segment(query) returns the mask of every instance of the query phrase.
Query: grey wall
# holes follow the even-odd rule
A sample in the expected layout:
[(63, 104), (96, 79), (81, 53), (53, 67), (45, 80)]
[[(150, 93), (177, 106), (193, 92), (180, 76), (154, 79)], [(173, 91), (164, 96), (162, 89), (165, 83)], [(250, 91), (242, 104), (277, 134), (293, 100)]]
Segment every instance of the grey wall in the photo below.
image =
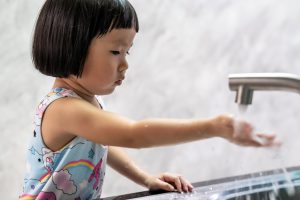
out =
[[(117, 89), (114, 94), (104, 97), (109, 110), (137, 120), (149, 117), (189, 118), (210, 117), (220, 113), (232, 113), (251, 121), (259, 131), (276, 133), (283, 143), (280, 148), (272, 149), (241, 148), (220, 139), (212, 139), (174, 146), (138, 150), (126, 149), (142, 168), (154, 174), (167, 171), (183, 174), (192, 182), (288, 166), (300, 165), (299, 157), (300, 127), (299, 121), (300, 117), (299, 95), (285, 92), (255, 93), (254, 102), (244, 114), (239, 113), (238, 108), (234, 101), (234, 94), (228, 90), (227, 77), (229, 73), (250, 72), (288, 72), (300, 75), (300, 11), (300, 3), (296, 0), (254, 0), (250, 1), (232, 0), (164, 0), (131, 0), (139, 15), (141, 29), (137, 36), (129, 58), (130, 68), (123, 86)], [(30, 58), (30, 43), (34, 22), (43, 0), (0, 0), (0, 83), (1, 87), (0, 108), (1, 117), (0, 122), (1, 137), (0, 144), (0, 174), (2, 199), (16, 199), (22, 187), (22, 178), (25, 168), (25, 156), (27, 140), (32, 132), (34, 111), (36, 105), (49, 89), (53, 80), (34, 71)], [(108, 168), (103, 194), (105, 196), (144, 190)]]

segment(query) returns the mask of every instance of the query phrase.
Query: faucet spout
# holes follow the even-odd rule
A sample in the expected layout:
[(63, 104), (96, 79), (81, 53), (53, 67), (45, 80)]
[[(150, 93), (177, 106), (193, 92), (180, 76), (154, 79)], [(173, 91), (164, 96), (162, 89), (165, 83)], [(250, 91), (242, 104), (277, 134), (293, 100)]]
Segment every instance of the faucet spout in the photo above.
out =
[(252, 103), (253, 95), (254, 91), (262, 91), (275, 90), (290, 91), (295, 92), (300, 94), (300, 77), (296, 75), (292, 74), (284, 73), (245, 73), (241, 74), (229, 74), (229, 89), (236, 92), (236, 97), (235, 102), (244, 105), (248, 105)]

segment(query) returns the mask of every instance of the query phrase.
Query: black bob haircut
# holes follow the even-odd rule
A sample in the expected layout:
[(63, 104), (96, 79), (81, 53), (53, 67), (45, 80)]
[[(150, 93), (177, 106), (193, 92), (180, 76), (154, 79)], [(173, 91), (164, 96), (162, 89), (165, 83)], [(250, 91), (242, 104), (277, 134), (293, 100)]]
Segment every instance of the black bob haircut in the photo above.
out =
[(139, 27), (137, 15), (132, 5), (126, 0), (46, 0), (41, 10), (36, 23), (33, 39), (32, 50), (32, 59), (36, 69), (46, 75), (55, 77), (66, 78), (73, 74), (79, 78), (82, 74), (85, 61), (91, 41), (95, 37), (100, 37), (108, 33), (113, 29), (124, 28), (134, 28), (138, 33)]

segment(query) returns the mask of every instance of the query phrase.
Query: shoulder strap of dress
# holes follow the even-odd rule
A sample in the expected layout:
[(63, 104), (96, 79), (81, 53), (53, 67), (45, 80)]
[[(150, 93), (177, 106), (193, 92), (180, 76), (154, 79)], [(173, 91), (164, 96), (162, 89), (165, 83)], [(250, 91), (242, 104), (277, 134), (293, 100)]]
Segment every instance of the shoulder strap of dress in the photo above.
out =
[(102, 98), (102, 97), (97, 95), (96, 98), (100, 107), (104, 110), (106, 110), (106, 106)]

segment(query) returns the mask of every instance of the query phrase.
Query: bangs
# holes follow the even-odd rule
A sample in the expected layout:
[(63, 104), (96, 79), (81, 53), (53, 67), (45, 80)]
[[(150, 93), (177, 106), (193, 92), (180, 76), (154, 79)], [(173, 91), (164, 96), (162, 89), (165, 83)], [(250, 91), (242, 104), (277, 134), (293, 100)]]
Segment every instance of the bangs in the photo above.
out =
[(97, 35), (100, 37), (105, 34), (109, 32), (113, 29), (118, 29), (122, 28), (127, 29), (134, 28), (137, 33), (139, 31), (139, 27), (138, 18), (136, 13), (132, 5), (126, 0), (109, 0), (104, 3), (108, 5), (103, 6), (103, 5), (98, 8), (102, 8), (104, 7), (109, 8), (104, 10), (102, 9), (97, 11), (96, 22), (95, 26), (98, 26), (98, 31)]

